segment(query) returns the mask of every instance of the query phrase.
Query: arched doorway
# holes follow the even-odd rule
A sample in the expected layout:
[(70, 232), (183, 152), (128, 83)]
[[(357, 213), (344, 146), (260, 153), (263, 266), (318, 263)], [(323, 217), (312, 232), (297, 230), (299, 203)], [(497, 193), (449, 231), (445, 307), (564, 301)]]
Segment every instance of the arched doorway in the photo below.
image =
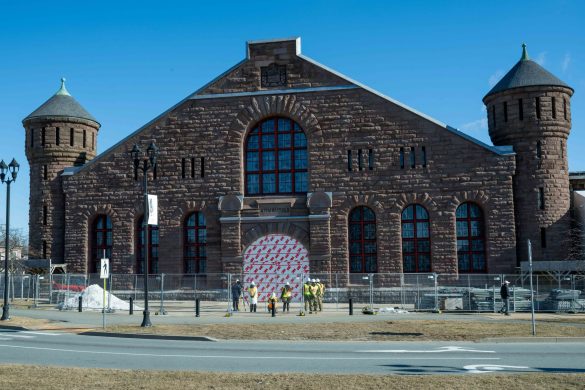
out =
[(259, 302), (266, 301), (272, 292), (276, 293), (277, 297), (280, 297), (280, 289), (287, 282), (291, 285), (293, 292), (292, 301), (300, 301), (302, 276), (309, 273), (308, 251), (299, 241), (289, 236), (278, 234), (269, 234), (258, 239), (245, 249), (243, 260), (243, 281), (245, 289), (253, 280), (258, 287), (259, 295)]

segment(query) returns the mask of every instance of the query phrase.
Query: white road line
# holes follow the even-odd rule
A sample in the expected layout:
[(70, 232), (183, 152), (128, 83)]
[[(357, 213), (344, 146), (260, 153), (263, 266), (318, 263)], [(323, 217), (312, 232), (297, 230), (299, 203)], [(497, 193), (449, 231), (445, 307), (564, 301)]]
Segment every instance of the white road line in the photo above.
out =
[(440, 347), (436, 349), (432, 350), (359, 350), (354, 352), (363, 353), (434, 353), (457, 352), (463, 352), (486, 353), (495, 353), (495, 351), (491, 351), (477, 350), (474, 349), (455, 346), (446, 346), (444, 347)]
[(22, 333), (31, 334), (39, 335), (56, 336), (60, 336), (63, 334), (61, 333), (52, 333), (44, 332), (26, 331), (22, 331)]
[[(87, 354), (106, 355), (134, 356), (151, 357), (165, 357), (188, 358), (211, 358), (234, 359), (242, 359), (241, 355), (237, 356), (231, 355), (204, 355), (160, 354), (155, 354), (120, 352), (97, 351), (85, 350), (78, 350), (51, 348), (35, 347), (24, 346), (4, 345), (0, 344), (0, 347), (35, 350), (41, 351), (64, 352)], [(281, 356), (254, 356), (255, 360), (264, 359), (312, 360), (390, 360), (390, 357), (303, 357)], [(452, 357), (408, 357), (400, 356), (399, 360), (460, 360), (460, 358)], [(501, 358), (467, 358), (464, 360), (498, 360)]]
[(24, 338), (28, 339), (36, 337), (34, 336), (26, 335), (14, 334), (10, 334), (5, 336), (15, 338)]

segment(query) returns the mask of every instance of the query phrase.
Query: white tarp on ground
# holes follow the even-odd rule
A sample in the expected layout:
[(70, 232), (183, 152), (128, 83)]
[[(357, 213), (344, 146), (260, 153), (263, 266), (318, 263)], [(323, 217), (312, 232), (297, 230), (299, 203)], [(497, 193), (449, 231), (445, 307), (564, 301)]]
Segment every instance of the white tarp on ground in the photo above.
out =
[[(85, 310), (102, 310), (103, 307), (104, 291), (99, 285), (94, 284), (89, 286), (80, 293), (72, 295), (61, 304), (60, 305), (59, 309), (72, 309), (78, 307), (79, 297), (81, 294), (82, 298), (82, 308)], [(129, 303), (120, 299), (114, 295), (110, 294), (106, 291), (106, 308), (114, 310), (129, 310)], [(134, 306), (134, 310), (142, 310), (140, 307)]]

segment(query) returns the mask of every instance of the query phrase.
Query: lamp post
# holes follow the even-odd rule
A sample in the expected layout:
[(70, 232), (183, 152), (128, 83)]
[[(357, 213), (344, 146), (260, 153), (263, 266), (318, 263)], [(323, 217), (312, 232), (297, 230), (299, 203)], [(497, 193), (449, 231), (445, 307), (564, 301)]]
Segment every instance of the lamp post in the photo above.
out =
[(148, 287), (149, 265), (149, 243), (148, 220), (148, 212), (149, 208), (148, 199), (148, 186), (147, 181), (148, 175), (148, 171), (155, 168), (157, 161), (158, 149), (154, 142), (151, 142), (147, 149), (145, 155), (141, 150), (137, 144), (134, 144), (131, 154), (133, 160), (135, 171), (140, 170), (143, 172), (144, 202), (144, 214), (143, 218), (144, 240), (144, 303), (143, 320), (140, 327), (148, 327), (152, 326), (150, 319), (150, 315), (148, 303)]
[(4, 161), (0, 161), (0, 181), (7, 184), (7, 191), (6, 200), (7, 204), (6, 209), (6, 223), (5, 246), (5, 260), (4, 269), (5, 273), (4, 278), (4, 303), (2, 316), (0, 320), (5, 321), (10, 319), (8, 295), (9, 288), (8, 287), (8, 262), (10, 246), (10, 234), (9, 236), (10, 228), (10, 184), (15, 181), (19, 170), (19, 165), (14, 158), (8, 166), (7, 166)]

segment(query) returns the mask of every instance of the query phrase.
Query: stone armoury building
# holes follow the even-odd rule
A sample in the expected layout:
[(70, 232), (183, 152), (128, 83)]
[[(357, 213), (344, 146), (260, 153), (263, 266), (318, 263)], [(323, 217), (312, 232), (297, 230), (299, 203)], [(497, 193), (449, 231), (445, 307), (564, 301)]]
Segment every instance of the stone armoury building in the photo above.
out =
[[(30, 167), (30, 258), (51, 258), (54, 263), (67, 263), (69, 272), (94, 273), (104, 253), (110, 260), (113, 273), (143, 273), (145, 249), (151, 254), (150, 273), (288, 272), (335, 273), (512, 273), (527, 256), (526, 240), (532, 240), (534, 260), (562, 260), (568, 258), (571, 223), (567, 141), (571, 127), (570, 100), (574, 90), (528, 57), (524, 46), (520, 60), (483, 99), (488, 113), (489, 134), (495, 146), (488, 145), (328, 68), (301, 54), (299, 38), (247, 42), (245, 59), (103, 153), (96, 155), (100, 123), (69, 94), (63, 83), (58, 92), (22, 121), (26, 131), (26, 151)], [(148, 172), (149, 193), (158, 196), (158, 225), (149, 227), (150, 245), (144, 249), (142, 171), (136, 171), (129, 153), (136, 143), (143, 151), (153, 141), (159, 149), (157, 168)]]

